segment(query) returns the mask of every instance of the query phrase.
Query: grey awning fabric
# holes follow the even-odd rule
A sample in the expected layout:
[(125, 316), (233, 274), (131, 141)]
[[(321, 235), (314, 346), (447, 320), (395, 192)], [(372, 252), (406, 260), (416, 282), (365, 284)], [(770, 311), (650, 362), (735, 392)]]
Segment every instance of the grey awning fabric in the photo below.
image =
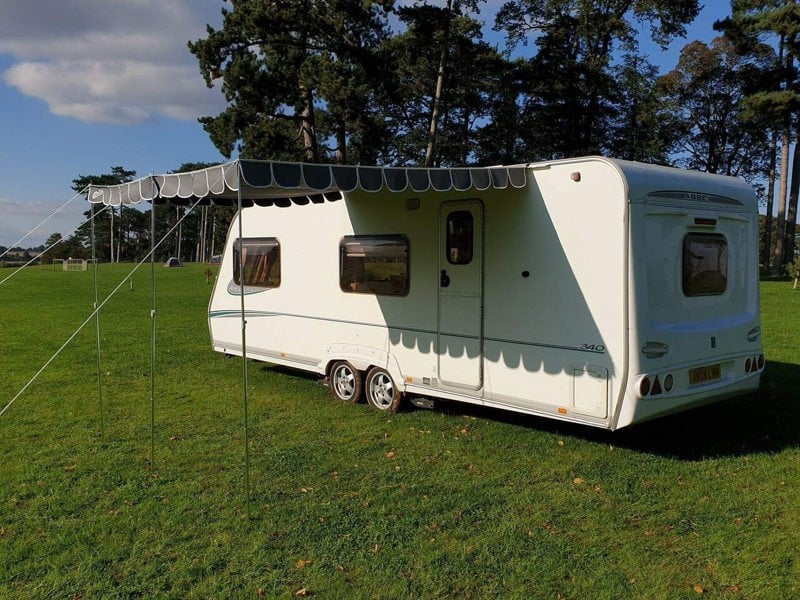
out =
[(209, 202), (228, 204), (237, 201), (240, 184), (242, 198), (246, 205), (256, 204), (261, 206), (317, 203), (340, 199), (344, 193), (360, 190), (370, 192), (388, 191), (393, 192), (422, 193), (431, 190), (440, 192), (516, 188), (526, 186), (526, 165), (494, 167), (444, 168), (436, 169), (393, 167), (354, 166), (247, 160), (237, 160), (187, 173), (153, 175), (115, 186), (90, 186), (87, 193), (88, 202), (117, 206), (153, 201), (184, 205), (199, 199)]

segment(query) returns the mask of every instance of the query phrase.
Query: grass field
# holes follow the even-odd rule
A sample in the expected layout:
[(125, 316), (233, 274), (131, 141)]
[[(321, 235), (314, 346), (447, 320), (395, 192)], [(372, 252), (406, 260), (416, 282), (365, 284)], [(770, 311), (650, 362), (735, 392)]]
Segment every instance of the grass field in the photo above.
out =
[[(800, 295), (787, 282), (762, 283), (763, 327), (768, 365), (760, 393), (611, 434), (583, 427), (459, 405), (383, 416), (366, 406), (336, 403), (315, 379), (250, 362), (251, 517), (245, 518), (241, 362), (212, 352), (208, 341), (205, 265), (158, 270), (157, 357), (154, 464), (150, 466), (150, 268), (137, 273), (104, 308), (101, 316), (104, 430), (101, 438), (93, 324), (82, 332), (0, 419), (0, 597), (5, 598), (493, 598), (799, 598), (800, 590)], [(92, 274), (29, 269), (0, 287), (0, 408), (5, 405), (92, 311)], [(130, 270), (129, 265), (102, 266), (99, 275), (102, 299)]]

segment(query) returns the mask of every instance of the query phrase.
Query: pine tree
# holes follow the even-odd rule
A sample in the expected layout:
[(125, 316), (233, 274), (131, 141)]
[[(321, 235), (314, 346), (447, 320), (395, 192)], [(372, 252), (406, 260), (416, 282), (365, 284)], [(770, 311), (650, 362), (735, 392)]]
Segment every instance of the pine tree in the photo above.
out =
[[(110, 206), (107, 210), (110, 219), (95, 219), (95, 236), (98, 259), (113, 262), (120, 262), (122, 229), (121, 231), (122, 220), (117, 218), (117, 209)], [(132, 180), (136, 175), (135, 171), (127, 170), (120, 166), (111, 167), (111, 173), (96, 175), (80, 175), (73, 180), (73, 189), (77, 192), (82, 190), (91, 184), (98, 185), (115, 185)], [(76, 242), (85, 248), (90, 242), (91, 230), (91, 223), (86, 223), (77, 230), (65, 243)], [(85, 211), (84, 215), (87, 219), (92, 215), (91, 211)], [(118, 210), (122, 213), (122, 207)]]
[(669, 118), (678, 135), (673, 151), (678, 155), (680, 164), (691, 169), (742, 177), (751, 180), (764, 174), (767, 168), (769, 137), (762, 121), (754, 114), (748, 111), (744, 103), (747, 94), (759, 80), (759, 75), (773, 59), (773, 52), (768, 46), (759, 45), (747, 56), (738, 54), (734, 45), (724, 37), (717, 37), (710, 46), (698, 40), (689, 44), (682, 50), (677, 67), (659, 80), (659, 87), (666, 102)]
[[(395, 163), (434, 166), (474, 163), (477, 159), (479, 129), (490, 116), (492, 101), (503, 91), (495, 84), (505, 70), (506, 62), (497, 50), (483, 41), (480, 23), (467, 14), (454, 13), (464, 7), (457, 3), (446, 9), (426, 4), (398, 9), (398, 14), (406, 30), (387, 42), (386, 48), (397, 66), (397, 78), (404, 83), (385, 106), (384, 112), (395, 133), (394, 149), (387, 159)], [(423, 50), (431, 48), (446, 49), (446, 67), (443, 72), (441, 53)]]
[[(391, 8), (391, 0), (355, 2), (351, 0), (238, 0), (230, 10), (222, 8), (223, 26), (219, 31), (208, 26), (206, 38), (189, 43), (189, 49), (198, 59), (201, 72), (210, 87), (218, 80), (230, 106), (220, 114), (200, 119), (216, 147), (228, 158), (237, 149), (241, 156), (250, 158), (299, 159), (315, 162), (327, 157), (326, 143), (332, 139), (334, 156), (343, 162), (347, 157), (347, 147), (354, 129), (380, 125), (371, 116), (371, 101), (392, 78), (386, 76), (386, 62), (378, 51), (387, 34), (387, 10)], [(360, 148), (361, 153), (368, 154), (373, 148)]]
[(626, 98), (614, 71), (614, 54), (617, 49), (635, 53), (637, 28), (633, 20), (649, 24), (653, 39), (662, 44), (685, 32), (685, 25), (693, 20), (699, 11), (698, 0), (511, 0), (503, 5), (497, 16), (496, 28), (504, 30), (511, 47), (528, 42), (529, 37), (533, 34), (538, 51), (531, 60), (529, 91), (522, 103), (522, 119), (526, 120), (536, 137), (530, 140), (531, 155), (542, 158), (554, 158), (606, 152), (615, 145), (614, 139), (620, 131), (613, 125), (622, 108), (619, 103)]
[[(800, 51), (800, 7), (795, 0), (732, 0), (732, 17), (714, 25), (723, 32), (735, 43), (740, 52), (747, 53), (759, 43), (769, 43), (778, 50), (772, 71), (773, 77), (764, 79), (764, 85), (744, 99), (750, 111), (768, 120), (779, 136), (781, 153), (777, 216), (774, 250), (770, 262), (777, 271), (782, 271), (783, 265), (791, 261), (794, 250), (794, 232), (796, 220), (798, 191), (800, 187), (800, 176), (793, 177), (789, 194), (789, 156), (792, 140), (797, 138), (797, 129), (800, 124), (800, 97), (796, 64)], [(795, 153), (795, 162), (800, 164), (800, 152)], [(766, 236), (770, 239), (772, 231), (768, 226)], [(771, 206), (767, 209), (771, 216)], [(787, 212), (787, 195), (789, 202)]]

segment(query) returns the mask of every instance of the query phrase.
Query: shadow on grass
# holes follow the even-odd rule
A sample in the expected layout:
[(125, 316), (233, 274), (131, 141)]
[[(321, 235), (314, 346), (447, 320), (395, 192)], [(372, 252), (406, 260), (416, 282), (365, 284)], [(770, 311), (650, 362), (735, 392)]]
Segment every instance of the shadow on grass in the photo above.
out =
[(255, 368), (264, 373), (273, 373), (288, 377), (292, 377), (321, 383), (321, 376), (318, 374), (313, 372), (300, 370), (285, 366), (262, 362), (254, 362)]
[(687, 460), (776, 452), (786, 449), (800, 446), (800, 407), (796, 386), (800, 378), (800, 365), (787, 363), (768, 362), (758, 391), (744, 396), (643, 424), (617, 433), (614, 437), (617, 446)]
[(615, 432), (494, 409), (456, 404), (449, 404), (448, 412), (472, 415), (529, 428), (616, 446), (622, 448), (685, 460), (695, 460), (762, 453), (769, 453), (800, 446), (800, 393), (795, 389), (800, 379), (800, 365), (769, 361), (758, 391), (748, 395), (654, 420)]
[[(800, 377), (800, 365), (768, 361), (759, 390), (752, 394), (664, 417), (615, 432), (492, 408), (454, 402), (437, 402), (437, 409), (452, 414), (466, 414), (494, 421), (615, 446), (684, 460), (695, 460), (781, 451), (786, 448), (800, 447), (800, 391), (796, 390)], [(263, 362), (258, 368), (262, 371), (313, 381), (321, 381), (319, 375)]]

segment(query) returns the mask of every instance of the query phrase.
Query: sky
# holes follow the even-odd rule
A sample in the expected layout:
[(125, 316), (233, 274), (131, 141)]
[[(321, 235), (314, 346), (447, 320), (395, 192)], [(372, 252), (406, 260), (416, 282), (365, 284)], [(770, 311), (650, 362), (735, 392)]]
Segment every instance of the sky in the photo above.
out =
[[(67, 237), (83, 220), (82, 214), (87, 208), (85, 200), (75, 199), (38, 229), (30, 232), (73, 196), (71, 181), (80, 175), (108, 173), (114, 165), (137, 171), (138, 176), (171, 171), (188, 162), (225, 162), (197, 120), (200, 116), (216, 115), (226, 107), (220, 90), (207, 88), (186, 42), (205, 37), (205, 25), (222, 26), (221, 7), (231, 5), (217, 0), (0, 0), (0, 246), (19, 245), (23, 247), (38, 247), (54, 231)], [(723, 0), (708, 0), (700, 16), (688, 27), (687, 38), (675, 41), (666, 52), (648, 42), (641, 45), (651, 61), (665, 73), (675, 67), (681, 47), (696, 39), (708, 41), (714, 37), (713, 22), (728, 15), (730, 4)], [(502, 40), (490, 31), (492, 15), (502, 0), (487, 0), (480, 17), (489, 23), (484, 34), (489, 42), (502, 44)]]

